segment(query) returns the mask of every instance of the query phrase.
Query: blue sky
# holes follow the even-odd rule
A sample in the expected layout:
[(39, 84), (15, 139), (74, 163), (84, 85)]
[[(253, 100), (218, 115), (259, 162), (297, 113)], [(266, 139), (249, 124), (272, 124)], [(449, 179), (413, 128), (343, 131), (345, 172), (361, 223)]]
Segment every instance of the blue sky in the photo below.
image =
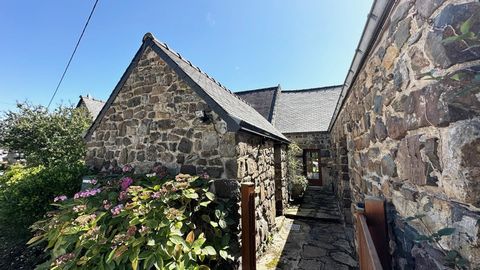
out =
[[(373, 0), (300, 0), (296, 1), (278, 0), (261, 0), (223, 1), (219, 0), (165, 1), (153, 0), (131, 1), (100, 0), (96, 10), (80, 46), (53, 104), (77, 102), (80, 94), (90, 94), (96, 98), (106, 100), (139, 47), (144, 33), (150, 32), (233, 91), (265, 87), (281, 84), (283, 89), (309, 88), (343, 83)], [(0, 110), (12, 109), (16, 100), (46, 105), (54, 90), (93, 4), (94, 0), (56, 0), (30, 1), (0, 1)]]

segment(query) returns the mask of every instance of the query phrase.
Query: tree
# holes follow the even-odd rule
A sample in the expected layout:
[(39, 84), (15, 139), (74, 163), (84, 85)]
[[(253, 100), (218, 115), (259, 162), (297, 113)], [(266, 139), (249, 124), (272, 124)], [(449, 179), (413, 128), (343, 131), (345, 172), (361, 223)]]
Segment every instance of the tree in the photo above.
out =
[(18, 111), (10, 111), (6, 112), (3, 120), (0, 120), (0, 146), (23, 153), (27, 161), (28, 166), (44, 165), (49, 166), (59, 164), (71, 164), (83, 159), (85, 152), (85, 145), (83, 139), (83, 134), (92, 121), (83, 108), (78, 108), (61, 106), (51, 112), (43, 106), (40, 105), (36, 106), (25, 102), (16, 104)]

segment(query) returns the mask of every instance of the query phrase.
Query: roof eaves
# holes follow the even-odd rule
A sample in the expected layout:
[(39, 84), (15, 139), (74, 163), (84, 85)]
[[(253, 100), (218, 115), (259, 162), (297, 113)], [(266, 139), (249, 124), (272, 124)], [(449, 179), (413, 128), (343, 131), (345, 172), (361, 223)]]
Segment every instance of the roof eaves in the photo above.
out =
[(283, 93), (292, 93), (301, 92), (318, 91), (322, 91), (335, 90), (340, 87), (343, 87), (343, 85), (332, 85), (334, 86), (330, 86), (311, 88), (302, 89), (286, 90), (282, 90)]
[(359, 43), (357, 47), (349, 69), (333, 115), (329, 125), (328, 131), (331, 131), (338, 117), (338, 115), (343, 106), (347, 96), (349, 95), (351, 87), (355, 81), (359, 73), (371, 51), (378, 37), (395, 2), (395, 0), (374, 0), (366, 23), (361, 36)]

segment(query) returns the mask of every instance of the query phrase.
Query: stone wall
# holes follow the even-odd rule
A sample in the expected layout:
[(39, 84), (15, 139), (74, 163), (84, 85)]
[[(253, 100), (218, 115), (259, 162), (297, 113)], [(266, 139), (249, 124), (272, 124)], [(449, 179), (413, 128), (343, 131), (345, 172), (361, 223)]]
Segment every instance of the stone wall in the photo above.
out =
[[(180, 171), (192, 174), (206, 172), (213, 178), (236, 179), (235, 136), (232, 132), (223, 133), (220, 126), (226, 124), (209, 107), (155, 52), (148, 48), (130, 75), (98, 126), (87, 143), (87, 164), (97, 170), (110, 170), (125, 164), (133, 164), (139, 172), (146, 172), (159, 163), (163, 164), (174, 172)], [(205, 122), (195, 115), (195, 111), (206, 111), (211, 117), (211, 121)]]
[[(290, 140), (298, 144), (300, 148), (305, 149), (319, 149), (320, 151), (321, 160), (322, 184), (325, 186), (331, 185), (332, 181), (331, 172), (331, 167), (333, 166), (333, 162), (331, 158), (330, 134), (327, 132), (306, 132), (304, 133), (291, 133), (283, 134)], [(299, 161), (302, 167), (303, 165), (303, 156), (299, 156)]]
[(281, 144), (283, 145), (277, 144), (274, 147), (274, 155), (275, 177), (275, 186), (276, 216), (283, 215), (286, 208), (288, 204), (289, 193), (288, 192), (287, 164), (287, 145)]
[(256, 229), (256, 235), (257, 253), (262, 253), (271, 234), (275, 228), (276, 205), (275, 198), (275, 189), (274, 142), (254, 135), (241, 132), (236, 135), (237, 148), (236, 149), (238, 157), (237, 159), (238, 171), (238, 179), (242, 182), (253, 182), (255, 185)]
[[(480, 62), (479, 39), (461, 40), (458, 36), (469, 32), (480, 33), (480, 5), (479, 1), (403, 0), (396, 3), (358, 76), (332, 129), (332, 143), (335, 163), (336, 190), (339, 195), (352, 200), (354, 204), (362, 201), (366, 195), (380, 196), (387, 200), (391, 251), (396, 269), (410, 269), (421, 266), (431, 269), (439, 268), (444, 261), (444, 254), (450, 250), (456, 250), (469, 261), (471, 269), (480, 267), (479, 213), (480, 209), (480, 94), (479, 80)], [(418, 234), (430, 234), (447, 227), (455, 228), (453, 235), (442, 238), (438, 245), (415, 244), (413, 240)], [(406, 222), (404, 218), (419, 215), (420, 219)]]

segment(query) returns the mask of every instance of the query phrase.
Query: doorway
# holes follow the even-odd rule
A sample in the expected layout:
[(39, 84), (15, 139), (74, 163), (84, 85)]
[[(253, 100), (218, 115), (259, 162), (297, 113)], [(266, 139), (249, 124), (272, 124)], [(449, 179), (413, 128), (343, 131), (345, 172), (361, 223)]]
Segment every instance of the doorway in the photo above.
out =
[(309, 185), (318, 186), (322, 186), (322, 182), (321, 161), (320, 150), (318, 149), (304, 149), (303, 151), (303, 155), (304, 173), (309, 183)]

